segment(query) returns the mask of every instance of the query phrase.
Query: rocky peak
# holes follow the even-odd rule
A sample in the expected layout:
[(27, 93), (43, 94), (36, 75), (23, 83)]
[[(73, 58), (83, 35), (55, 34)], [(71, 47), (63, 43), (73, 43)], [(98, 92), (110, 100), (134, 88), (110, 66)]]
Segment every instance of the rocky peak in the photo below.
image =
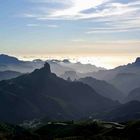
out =
[(140, 57), (136, 58), (136, 59), (135, 63), (140, 64)]
[(38, 76), (43, 76), (43, 77), (47, 76), (51, 74), (50, 65), (46, 62), (45, 61), (44, 67), (40, 68), (42, 69), (37, 69), (31, 74)]
[(41, 70), (45, 72), (46, 73), (51, 73), (51, 71), (49, 63), (45, 62), (44, 67), (39, 70)]

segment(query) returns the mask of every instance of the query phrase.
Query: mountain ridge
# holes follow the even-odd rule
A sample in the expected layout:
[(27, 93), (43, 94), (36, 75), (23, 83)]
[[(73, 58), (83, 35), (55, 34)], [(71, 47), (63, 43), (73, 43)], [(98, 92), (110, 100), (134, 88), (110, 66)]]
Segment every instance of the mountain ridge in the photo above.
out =
[(113, 100), (117, 100), (122, 101), (124, 97), (124, 94), (115, 87), (109, 83), (105, 82), (107, 81), (99, 80), (91, 77), (87, 77), (85, 78), (81, 78), (78, 80), (86, 84), (87, 84), (93, 88), (97, 92), (101, 95), (108, 98)]
[[(30, 61), (26, 61), (20, 60), (15, 57), (3, 54), (1, 54), (0, 57), (0, 70), (5, 71), (5, 70), (18, 71), (22, 73), (26, 73), (31, 72), (35, 69), (37, 69), (43, 67), (45, 60), (37, 59)], [(71, 61), (67, 59), (61, 60), (51, 59), (46, 61), (51, 65), (51, 71), (59, 76), (63, 74), (66, 71), (73, 71), (85, 73), (86, 72), (91, 72), (100, 70), (105, 68), (98, 67), (94, 65), (88, 64), (83, 64), (79, 62), (75, 63), (73, 62), (69, 62)], [(8, 63), (3, 63), (6, 62)]]
[[(118, 102), (115, 102), (102, 96), (95, 92), (92, 88), (87, 85), (80, 82), (72, 82), (66, 81), (56, 76), (56, 74), (51, 73), (49, 64), (46, 62), (43, 68), (34, 70), (32, 73), (26, 74), (13, 79), (0, 82), (0, 111), (1, 109), (0, 119), (6, 121), (13, 122), (15, 123), (36, 118), (46, 117), (46, 116), (52, 119), (63, 119), (78, 119), (85, 116), (85, 114), (87, 118), (91, 113), (104, 110), (104, 109), (111, 108), (119, 104)], [(8, 117), (10, 114), (10, 118)]]

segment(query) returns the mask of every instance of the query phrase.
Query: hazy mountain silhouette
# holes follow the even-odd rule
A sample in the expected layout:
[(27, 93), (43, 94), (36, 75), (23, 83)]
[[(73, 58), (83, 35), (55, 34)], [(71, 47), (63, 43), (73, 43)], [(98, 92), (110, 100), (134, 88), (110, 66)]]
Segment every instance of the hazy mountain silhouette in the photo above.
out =
[(3, 54), (1, 54), (0, 57), (0, 64), (11, 64), (12, 63), (13, 64), (17, 64), (21, 62), (17, 59), (17, 58)]
[(79, 79), (79, 77), (75, 71), (67, 71), (63, 74), (59, 76), (64, 79), (66, 79), (64, 80), (71, 79), (73, 81)]
[(57, 75), (59, 76), (66, 72), (66, 71), (70, 71), (74, 69), (64, 66), (62, 66), (63, 62), (61, 64), (61, 61), (57, 60), (48, 60), (47, 62), (49, 63), (51, 67), (51, 71)]
[(117, 74), (122, 73), (135, 73), (133, 74), (138, 73), (140, 73), (140, 63), (139, 65), (140, 58), (136, 58), (136, 61), (132, 63), (130, 63), (126, 65), (119, 66), (113, 69), (107, 70), (100, 70), (97, 72), (89, 73), (85, 74), (93, 77), (94, 77), (98, 79), (104, 80), (108, 80), (106, 81), (113, 79)]
[(140, 86), (139, 82), (140, 84), (140, 73), (121, 73), (117, 74), (112, 80), (108, 81), (119, 89), (124, 93), (127, 95), (128, 95), (128, 93), (134, 89), (139, 87)]
[(21, 73), (14, 71), (0, 71), (0, 80), (6, 80), (17, 77), (21, 75)]
[(139, 87), (140, 77), (140, 58), (137, 58), (136, 61), (127, 65), (120, 66), (110, 70), (100, 70), (97, 72), (87, 73), (83, 73), (85, 74), (81, 76), (84, 77), (93, 77), (100, 80), (104, 80), (108, 82), (116, 87), (121, 91), (125, 93), (127, 96), (129, 92), (134, 89), (138, 87)]
[(126, 102), (134, 100), (140, 101), (140, 86), (139, 88), (133, 89), (128, 95), (125, 100)]
[[(26, 73), (31, 72), (35, 69), (41, 68), (44, 65), (45, 61), (38, 59), (36, 59), (32, 61), (24, 61), (20, 60), (15, 57), (13, 57), (3, 54), (1, 54), (0, 57), (0, 71), (4, 71), (9, 70), (14, 71), (18, 71), (22, 73)], [(104, 68), (94, 66), (96, 65), (87, 64), (83, 64), (79, 62), (75, 63), (70, 62), (68, 59), (61, 60), (57, 60), (53, 59), (51, 60), (47, 60), (51, 67), (51, 71), (59, 76), (63, 74), (67, 71), (73, 71), (85, 73), (98, 71), (99, 70), (103, 70)]]
[(41, 68), (43, 66), (44, 62), (42, 61), (24, 61), (20, 60), (15, 57), (13, 57), (3, 54), (1, 54), (0, 57), (0, 71), (15, 71), (23, 73), (31, 72), (32, 71), (36, 68)]
[(105, 68), (99, 67), (94, 66), (96, 65), (87, 64), (83, 64), (79, 62), (75, 63), (74, 63), (63, 61), (63, 64), (61, 61), (61, 65), (66, 66), (64, 67), (68, 67), (72, 69), (74, 70), (72, 71), (75, 71), (79, 73), (96, 72), (100, 70), (105, 70)]
[(57, 120), (62, 119), (62, 120), (67, 119), (78, 119), (81, 117), (88, 117), (92, 113), (114, 107), (119, 104), (118, 103), (104, 97), (95, 92), (92, 88), (87, 85), (80, 82), (72, 82), (66, 81), (56, 76), (55, 74), (51, 73), (50, 66), (48, 63), (45, 63), (44, 67), (40, 69), (37, 69), (31, 73), (20, 76), (14, 79), (9, 80), (0, 82), (0, 109), (1, 111), (0, 116), (0, 120), (15, 123), (20, 122), (27, 119), (27, 120), (31, 119), (44, 117), (47, 116), (48, 118)]
[(98, 80), (94, 78), (90, 77), (85, 77), (87, 78), (82, 78), (78, 80), (86, 84), (87, 84), (93, 88), (96, 92), (105, 97), (109, 98), (113, 100), (117, 100), (121, 101), (124, 97), (124, 94), (112, 85), (108, 83), (107, 82), (102, 80)]

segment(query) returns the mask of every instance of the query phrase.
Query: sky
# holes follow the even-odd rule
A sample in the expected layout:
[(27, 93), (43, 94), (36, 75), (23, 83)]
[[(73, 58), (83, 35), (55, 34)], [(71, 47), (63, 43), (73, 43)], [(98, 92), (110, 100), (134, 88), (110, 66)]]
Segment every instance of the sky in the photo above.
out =
[(90, 63), (107, 68), (111, 68), (134, 61), (136, 57), (140, 56), (140, 0), (0, 0), (0, 53), (3, 53), (16, 56), (23, 59), (46, 58), (56, 58), (60, 59), (67, 58), (85, 63)]

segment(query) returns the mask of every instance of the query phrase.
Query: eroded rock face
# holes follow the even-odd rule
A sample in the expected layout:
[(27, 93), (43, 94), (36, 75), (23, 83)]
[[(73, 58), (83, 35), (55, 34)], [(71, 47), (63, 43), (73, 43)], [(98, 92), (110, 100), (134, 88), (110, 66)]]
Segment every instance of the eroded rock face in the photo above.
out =
[(34, 73), (37, 77), (37, 75), (40, 76), (42, 75), (44, 77), (50, 75), (51, 73), (50, 65), (46, 62), (45, 61), (44, 67), (43, 67), (40, 69), (38, 69), (34, 70), (32, 74), (34, 75)]
[(41, 69), (44, 69), (47, 73), (51, 73), (50, 65), (46, 62), (45, 61), (44, 67)]

